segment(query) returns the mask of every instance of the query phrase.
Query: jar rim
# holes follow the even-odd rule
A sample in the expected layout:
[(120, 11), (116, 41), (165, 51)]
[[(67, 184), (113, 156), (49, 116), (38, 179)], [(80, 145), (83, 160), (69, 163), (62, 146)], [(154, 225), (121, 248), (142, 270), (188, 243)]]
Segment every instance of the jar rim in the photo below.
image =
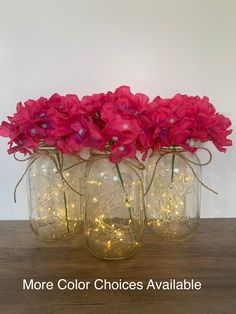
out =
[(162, 151), (160, 150), (169, 151), (181, 151), (181, 150), (185, 151), (185, 149), (184, 148), (180, 146), (169, 147), (165, 146), (167, 147), (163, 147), (159, 150)]
[(40, 141), (38, 146), (35, 150), (35, 152), (46, 151), (57, 151), (57, 149), (55, 145), (46, 144), (44, 141)]
[[(108, 152), (104, 152), (104, 151), (92, 148), (88, 151), (90, 152), (90, 156), (93, 156), (94, 159), (101, 159), (101, 157), (106, 157), (106, 158), (110, 163), (115, 165), (116, 163), (111, 162), (109, 156), (110, 158), (110, 153)], [(124, 159), (125, 160), (128, 161), (132, 161), (132, 159), (125, 157), (123, 158), (122, 159), (122, 160), (118, 162), (118, 164), (122, 163)]]

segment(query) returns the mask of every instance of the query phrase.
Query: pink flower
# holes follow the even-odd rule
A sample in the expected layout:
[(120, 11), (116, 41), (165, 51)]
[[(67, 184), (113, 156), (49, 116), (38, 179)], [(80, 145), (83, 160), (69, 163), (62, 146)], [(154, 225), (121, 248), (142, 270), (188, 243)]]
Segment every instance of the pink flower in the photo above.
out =
[(136, 149), (135, 142), (130, 139), (128, 141), (128, 139), (124, 141), (123, 142), (122, 144), (118, 143), (116, 143), (110, 146), (110, 161), (114, 163), (119, 163), (124, 158), (128, 158), (133, 159), (136, 155)]
[(189, 145), (190, 142), (195, 141), (205, 142), (210, 141), (221, 151), (225, 151), (224, 146), (229, 146), (233, 144), (227, 137), (232, 131), (227, 129), (231, 126), (230, 120), (217, 113), (213, 105), (209, 101), (208, 97), (190, 96), (178, 94), (170, 99), (161, 99), (160, 97), (156, 97), (150, 106), (150, 111), (149, 116), (152, 124), (153, 134), (153, 142), (151, 146), (155, 151), (163, 147), (180, 146), (192, 152), (196, 151), (196, 148)]
[(94, 94), (90, 96), (84, 96), (81, 101), (80, 107), (80, 111), (84, 114), (87, 114), (100, 113), (102, 107), (106, 100), (106, 97), (104, 93), (100, 93), (98, 94)]
[(135, 118), (140, 121), (146, 121), (146, 117), (145, 115), (148, 111), (149, 107), (148, 106), (149, 97), (145, 95), (140, 93), (135, 94), (131, 94), (130, 87), (126, 86), (122, 86), (117, 88), (114, 93), (108, 92), (106, 96), (107, 97), (105, 105), (102, 108), (102, 119), (107, 122), (109, 122), (116, 118), (117, 114), (124, 118), (133, 119)]
[(134, 140), (140, 133), (141, 129), (136, 119), (124, 119), (120, 116), (117, 116), (114, 120), (106, 124), (105, 129), (104, 127), (103, 132), (107, 141), (111, 141), (115, 139), (113, 139), (113, 137), (117, 137), (114, 141), (120, 141), (121, 137), (133, 138)]
[(191, 144), (197, 141), (204, 142), (211, 141), (218, 150), (225, 152), (227, 146), (232, 145), (232, 141), (227, 137), (231, 134), (231, 121), (217, 112), (207, 97), (191, 96), (178, 94), (169, 99), (163, 99), (158, 96), (149, 105), (149, 98), (141, 93), (133, 94), (128, 86), (121, 86), (113, 92), (101, 93), (83, 97), (81, 102), (76, 95), (71, 94), (63, 96), (55, 94), (48, 99), (41, 97), (36, 100), (28, 100), (23, 104), (19, 102), (16, 108), (16, 112), (12, 117), (8, 117), (8, 121), (3, 121), (0, 127), (0, 135), (10, 138), (8, 153), (20, 152), (26, 154), (30, 154), (39, 147), (41, 142), (55, 146), (63, 153), (76, 153), (87, 147), (110, 152), (110, 160), (115, 163), (120, 161), (124, 158), (134, 158), (138, 150), (142, 153), (145, 160), (149, 149), (158, 150), (164, 147), (180, 146), (194, 153), (197, 148)]
[(0, 130), (0, 136), (10, 137), (9, 145), (10, 147), (8, 151), (9, 154), (19, 151), (25, 154), (29, 153), (38, 146), (40, 141), (45, 135), (45, 131), (42, 125), (44, 122), (44, 118), (42, 114), (43, 110), (47, 110), (46, 98), (42, 97), (35, 101), (33, 100), (29, 100), (24, 103), (24, 106), (21, 102), (17, 104), (16, 112), (12, 117), (8, 117), (9, 122), (3, 121)]
[[(118, 155), (118, 149), (120, 147), (125, 147), (125, 143), (129, 143), (127, 148), (123, 152), (119, 154), (121, 156), (130, 158), (130, 151), (134, 152), (134, 148), (144, 152), (148, 149), (149, 142), (148, 129), (149, 119), (148, 117), (149, 107), (148, 103), (149, 99), (146, 95), (140, 93), (132, 94), (128, 86), (122, 86), (117, 88), (114, 93), (110, 92), (106, 93), (106, 100), (101, 109), (101, 117), (105, 124), (103, 131), (106, 139), (111, 146), (111, 149), (113, 144)], [(110, 158), (114, 161), (113, 157)]]
[(55, 140), (55, 144), (58, 149), (64, 153), (72, 153), (81, 151), (84, 147), (90, 147), (94, 148), (101, 149), (105, 146), (104, 140), (99, 128), (93, 123), (91, 118), (81, 109), (81, 104), (77, 96), (73, 95), (60, 96), (56, 94), (49, 99), (50, 109), (48, 110), (48, 114), (49, 120), (53, 126), (53, 130), (51, 133)]
[(87, 142), (87, 147), (89, 147), (100, 150), (104, 150), (105, 148), (106, 143), (104, 134), (100, 128), (91, 121), (88, 122), (89, 130), (89, 134), (90, 134), (89, 138)]
[(90, 96), (84, 96), (81, 101), (79, 111), (80, 109), (81, 113), (85, 115), (98, 126), (101, 128), (105, 127), (104, 126), (104, 122), (101, 118), (101, 112), (102, 108), (106, 101), (106, 95), (103, 93), (99, 93), (101, 94), (94, 94)]
[(83, 116), (77, 116), (78, 120), (79, 121), (66, 121), (64, 122), (65, 124), (59, 128), (54, 131), (55, 136), (56, 140), (56, 146), (61, 152), (66, 153), (80, 152), (86, 145), (86, 142), (89, 136), (88, 123), (89, 122), (82, 117)]

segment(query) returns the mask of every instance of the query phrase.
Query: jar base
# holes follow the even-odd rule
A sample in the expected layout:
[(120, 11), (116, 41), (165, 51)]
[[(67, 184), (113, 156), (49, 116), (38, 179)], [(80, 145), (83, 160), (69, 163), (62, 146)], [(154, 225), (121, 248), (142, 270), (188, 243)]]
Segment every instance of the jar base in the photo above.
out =
[(135, 224), (131, 224), (129, 219), (113, 218), (115, 219), (96, 219), (96, 224), (91, 224), (85, 233), (85, 237), (87, 242), (87, 245), (92, 254), (99, 258), (110, 260), (123, 259), (128, 258), (136, 254), (141, 245), (142, 238), (137, 236), (135, 230), (142, 228), (142, 226)]
[(187, 223), (181, 223), (173, 221), (169, 222), (163, 222), (158, 219), (151, 219), (153, 220), (148, 220), (147, 227), (149, 232), (154, 235), (163, 240), (177, 242), (186, 241), (190, 239), (195, 235), (197, 231), (199, 226), (199, 222), (196, 222), (196, 219), (192, 220), (192, 222), (190, 218)]
[(68, 240), (77, 236), (82, 233), (83, 229), (83, 227), (82, 223), (78, 224), (77, 223), (76, 227), (72, 221), (68, 221), (68, 225), (61, 224), (57, 224), (49, 225), (50, 224), (39, 225), (38, 221), (30, 221), (30, 226), (33, 232), (37, 238), (41, 241), (45, 242), (64, 241)]
[(137, 251), (127, 256), (117, 257), (107, 257), (101, 256), (95, 253), (89, 248), (89, 252), (90, 251), (92, 255), (101, 260), (101, 259), (103, 260), (112, 261), (116, 261), (123, 260), (131, 258), (137, 254), (139, 252)]
[[(116, 248), (113, 250), (109, 252), (108, 252), (106, 247), (99, 247), (100, 251), (100, 252), (98, 251), (98, 247), (97, 247), (93, 245), (93, 248), (91, 248), (91, 244), (87, 241), (87, 245), (89, 249), (90, 252), (96, 257), (100, 259), (109, 260), (120, 260), (129, 258), (133, 256), (138, 252), (140, 247), (141, 247), (141, 244), (131, 244), (133, 245), (127, 243), (127, 244), (124, 243), (122, 247)], [(102, 252), (104, 252), (104, 254), (99, 253)]]

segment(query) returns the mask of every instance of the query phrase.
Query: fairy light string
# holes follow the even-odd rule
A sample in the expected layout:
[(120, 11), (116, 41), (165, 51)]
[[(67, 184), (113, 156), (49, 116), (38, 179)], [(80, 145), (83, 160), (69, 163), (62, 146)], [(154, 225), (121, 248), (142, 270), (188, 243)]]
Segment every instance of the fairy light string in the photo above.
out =
[[(157, 160), (155, 164), (154, 169), (152, 173), (151, 179), (149, 183), (146, 192), (145, 190), (144, 196), (146, 196), (150, 189), (154, 179), (157, 167), (159, 163), (163, 157), (169, 154), (173, 155), (177, 155), (186, 162), (187, 166), (189, 167), (197, 181), (204, 187), (208, 190), (215, 194), (219, 194), (218, 193), (209, 187), (201, 180), (199, 178), (194, 169), (192, 165), (195, 165), (201, 167), (208, 165), (212, 160), (212, 154), (209, 149), (208, 149), (204, 147), (196, 147), (197, 150), (202, 150), (206, 151), (209, 155), (209, 159), (204, 163), (198, 162), (196, 162), (190, 159), (183, 155), (186, 151), (181, 149), (177, 150), (176, 148), (172, 148), (162, 149), (159, 152), (160, 155)], [(173, 165), (173, 158), (172, 160), (172, 167)], [(172, 176), (171, 179), (173, 180)]]
[[(84, 159), (79, 153), (75, 155), (78, 161), (64, 168), (64, 161), (63, 154), (58, 152), (55, 147), (45, 147), (35, 150), (32, 155), (24, 159), (19, 159), (14, 153), (14, 158), (19, 162), (29, 161), (29, 162), (22, 176), (15, 186), (14, 193), (14, 200), (16, 203), (16, 192), (18, 187), (30, 168), (37, 159), (44, 154), (50, 158), (55, 165), (57, 172), (61, 176), (62, 182), (78, 195), (82, 196), (81, 192), (76, 190), (67, 180), (65, 177), (64, 172), (69, 170), (84, 163), (92, 165), (96, 160), (109, 159), (109, 152), (103, 152), (91, 150), (89, 159)], [(129, 167), (129, 169), (135, 173), (141, 185), (143, 206), (144, 210), (145, 220), (148, 221), (144, 204), (144, 198), (147, 194), (152, 186), (158, 165), (162, 158), (168, 154), (172, 154), (172, 169), (171, 182), (173, 182), (174, 176), (174, 159), (176, 155), (186, 163), (195, 178), (203, 187), (216, 194), (216, 192), (201, 181), (193, 167), (193, 165), (201, 167), (208, 165), (212, 159), (212, 154), (207, 148), (201, 147), (195, 147), (199, 150), (203, 150), (207, 152), (210, 158), (205, 162), (196, 162), (184, 156), (185, 150), (173, 147), (175, 148), (163, 149), (159, 151), (160, 155), (157, 160), (152, 171), (151, 178), (146, 191), (144, 192), (143, 182), (139, 172), (140, 170), (144, 171), (145, 167), (137, 158), (130, 160), (124, 159), (122, 162)], [(116, 170), (125, 195), (125, 204), (128, 209), (130, 217), (129, 222), (131, 226), (134, 242), (136, 243), (134, 228), (134, 223), (132, 215), (132, 210), (122, 175), (118, 164), (115, 164)], [(110, 227), (107, 223), (103, 221), (98, 217), (96, 222), (99, 222), (99, 226), (104, 231), (105, 229), (114, 234), (114, 227)], [(68, 212), (66, 195), (64, 190), (64, 195), (65, 219), (67, 223), (67, 231), (70, 232), (68, 221)], [(51, 152), (51, 150), (56, 151), (56, 157)]]

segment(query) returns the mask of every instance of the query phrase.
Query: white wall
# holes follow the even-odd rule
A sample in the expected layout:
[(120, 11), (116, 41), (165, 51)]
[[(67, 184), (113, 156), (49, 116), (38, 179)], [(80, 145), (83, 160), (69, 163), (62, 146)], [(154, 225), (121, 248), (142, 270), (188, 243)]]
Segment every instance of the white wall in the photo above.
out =
[[(236, 55), (236, 0), (117, 0), (5, 0), (0, 0), (0, 120), (5, 119), (6, 115), (12, 115), (17, 101), (42, 96), (48, 96), (56, 91), (60, 93), (77, 93), (81, 95), (112, 89), (122, 84), (129, 84), (134, 91), (142, 91), (152, 96), (159, 94), (164, 97), (171, 96), (177, 92), (204, 95), (208, 95), (219, 111), (229, 116), (235, 126), (236, 116), (235, 91)], [(232, 147), (227, 154), (219, 153), (213, 148), (214, 158), (212, 164), (203, 169), (205, 183), (219, 191), (218, 197), (207, 191), (203, 191), (202, 217), (236, 217), (235, 195), (236, 191), (236, 150)], [(25, 184), (18, 190), (18, 203), (14, 204), (12, 195), (14, 186), (24, 170), (24, 164), (17, 162), (6, 153), (6, 140), (1, 139), (0, 160), (0, 219), (27, 219), (27, 206)]]

